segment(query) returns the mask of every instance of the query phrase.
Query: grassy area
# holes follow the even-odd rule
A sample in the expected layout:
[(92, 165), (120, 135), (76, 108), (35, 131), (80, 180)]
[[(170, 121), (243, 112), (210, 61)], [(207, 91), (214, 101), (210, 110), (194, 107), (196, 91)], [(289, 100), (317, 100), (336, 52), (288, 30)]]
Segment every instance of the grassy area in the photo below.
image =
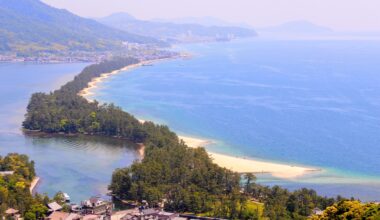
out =
[(248, 210), (252, 212), (256, 212), (255, 211), (257, 212), (259, 217), (261, 218), (259, 219), (267, 219), (263, 217), (264, 211), (264, 203), (257, 202), (255, 201), (249, 200), (247, 203), (247, 210)]
[[(243, 208), (242, 211), (242, 215), (248, 215), (252, 216), (252, 215), (252, 213), (257, 213), (253, 215), (253, 216), (257, 216), (257, 219), (260, 220), (269, 220), (269, 219), (263, 216), (264, 212), (264, 204), (262, 203), (251, 200), (248, 200), (244, 206), (245, 207), (242, 207), (240, 203), (239, 205), (239, 209)], [(214, 205), (213, 211), (202, 213), (194, 214), (197, 216), (202, 217), (213, 217), (218, 216), (217, 213), (219, 209), (220, 211), (221, 205), (219, 202), (215, 204)], [(195, 213), (185, 213), (188, 214), (193, 214)]]

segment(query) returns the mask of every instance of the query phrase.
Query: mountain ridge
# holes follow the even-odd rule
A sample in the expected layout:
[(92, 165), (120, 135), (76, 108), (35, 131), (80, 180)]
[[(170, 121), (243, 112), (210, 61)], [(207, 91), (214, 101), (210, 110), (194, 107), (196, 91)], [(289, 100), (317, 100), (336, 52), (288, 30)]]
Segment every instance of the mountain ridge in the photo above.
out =
[(181, 42), (226, 40), (243, 37), (252, 37), (257, 35), (256, 31), (252, 29), (233, 26), (205, 26), (198, 24), (180, 24), (169, 22), (160, 22), (148, 20), (140, 20), (135, 18), (127, 13), (116, 13), (105, 17), (96, 19), (97, 21), (108, 26), (133, 33), (147, 36), (156, 37), (171, 42)]
[(249, 25), (245, 23), (239, 23), (229, 22), (218, 18), (207, 16), (203, 17), (183, 17), (172, 19), (162, 19), (156, 18), (158, 19), (152, 19), (151, 21), (163, 22), (165, 23), (186, 24), (198, 24), (204, 26), (211, 26), (228, 27), (232, 27), (230, 26), (245, 28), (252, 29), (252, 26)]
[(307, 21), (303, 20), (297, 20), (288, 22), (278, 25), (261, 28), (258, 29), (263, 32), (282, 33), (286, 33), (305, 34), (313, 34), (320, 33), (318, 34), (325, 33), (323, 34), (335, 32), (330, 28), (326, 27)]
[(64, 9), (60, 9), (54, 8), (38, 0), (18, 0), (17, 2), (10, 0), (0, 0), (0, 50), (7, 51), (15, 51), (19, 52), (38, 51), (75, 50), (92, 51), (114, 49), (121, 47), (123, 41), (138, 43), (159, 43), (158, 40), (148, 37), (141, 36), (112, 28), (99, 23), (93, 20), (80, 17)]

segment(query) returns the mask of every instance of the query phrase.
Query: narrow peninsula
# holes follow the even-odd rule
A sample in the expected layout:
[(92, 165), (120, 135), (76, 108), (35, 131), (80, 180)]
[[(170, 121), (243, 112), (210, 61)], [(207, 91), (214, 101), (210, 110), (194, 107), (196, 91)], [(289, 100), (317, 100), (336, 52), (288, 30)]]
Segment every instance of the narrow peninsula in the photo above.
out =
[[(277, 216), (276, 207), (280, 206), (285, 215), (310, 215), (315, 207), (323, 209), (332, 204), (337, 200), (318, 196), (313, 190), (303, 189), (293, 193), (311, 197), (310, 203), (302, 204), (308, 212), (300, 210), (287, 210), (286, 202), (299, 202), (293, 194), (279, 187), (270, 188), (253, 183), (254, 177), (249, 170), (244, 174), (229, 169), (228, 165), (219, 162), (202, 147), (190, 146), (194, 139), (180, 138), (166, 126), (146, 121), (141, 121), (113, 104), (101, 104), (95, 100), (87, 100), (83, 91), (90, 86), (94, 86), (94, 80), (108, 73), (114, 74), (121, 69), (139, 65), (140, 61), (134, 58), (118, 57), (98, 64), (94, 64), (87, 67), (71, 81), (64, 85), (59, 89), (48, 94), (44, 93), (37, 93), (33, 94), (27, 107), (27, 111), (23, 125), (23, 129), (48, 133), (79, 134), (113, 137), (126, 140), (140, 146), (144, 147), (144, 156), (141, 161), (136, 161), (129, 167), (115, 170), (109, 188), (113, 197), (122, 201), (146, 201), (153, 207), (164, 206), (165, 210), (231, 219), (254, 219), (264, 216)], [(273, 193), (279, 192), (284, 195), (283, 203), (271, 207), (269, 199)], [(260, 170), (269, 165), (256, 163), (249, 161), (246, 166), (259, 167)], [(236, 158), (231, 162), (230, 158), (222, 158), (223, 162), (238, 163), (242, 158)], [(278, 165), (280, 170), (289, 169), (288, 165)], [(242, 177), (246, 183), (243, 189), (241, 183)], [(303, 168), (293, 168), (300, 169), (299, 173), (304, 173)], [(267, 213), (262, 212), (265, 203), (265, 209)]]

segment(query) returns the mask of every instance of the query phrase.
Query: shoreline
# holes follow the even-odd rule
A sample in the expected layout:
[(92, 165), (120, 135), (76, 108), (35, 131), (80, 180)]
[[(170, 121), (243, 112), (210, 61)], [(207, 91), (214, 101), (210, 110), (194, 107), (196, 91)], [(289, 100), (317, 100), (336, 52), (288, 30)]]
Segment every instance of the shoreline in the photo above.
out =
[(148, 66), (160, 61), (169, 60), (179, 58), (185, 58), (189, 56), (185, 54), (180, 54), (177, 56), (167, 57), (154, 59), (150, 60), (139, 61), (138, 63), (129, 65), (117, 70), (107, 73), (103, 73), (98, 77), (92, 79), (87, 85), (87, 87), (78, 92), (78, 95), (86, 99), (90, 102), (92, 102), (95, 100), (88, 98), (96, 93), (90, 91), (98, 88), (98, 84), (101, 83), (107, 79), (112, 76), (120, 73), (124, 71), (128, 71), (136, 68), (139, 67), (147, 65)]
[(287, 179), (293, 179), (307, 174), (312, 172), (321, 171), (321, 169), (299, 166), (294, 166), (283, 163), (264, 161), (249, 158), (245, 158), (218, 153), (213, 152), (206, 149), (206, 147), (214, 142), (210, 140), (205, 140), (203, 139), (185, 136), (179, 136), (189, 147), (193, 148), (204, 147), (208, 153), (215, 163), (222, 167), (229, 169), (235, 172), (242, 173), (264, 174), (266, 173), (278, 178)]
[(40, 181), (40, 177), (38, 177), (36, 176), (32, 181), (29, 189), (31, 194), (33, 194), (36, 189), (36, 188), (38, 185)]
[[(321, 169), (301, 166), (293, 166), (288, 164), (250, 159), (233, 156), (212, 152), (206, 149), (215, 164), (239, 173), (247, 173), (262, 174), (267, 173), (275, 177), (285, 179), (292, 179), (297, 178), (312, 172), (321, 171)], [(98, 84), (110, 77), (119, 73), (133, 69), (145, 65), (150, 65), (155, 62), (182, 57), (184, 56), (174, 56), (176, 57), (162, 58), (153, 60), (141, 61), (138, 63), (130, 65), (118, 70), (113, 71), (109, 73), (103, 73), (98, 77), (94, 78), (89, 82), (87, 87), (80, 91), (77, 95), (81, 96), (90, 102), (94, 102), (89, 96), (96, 94), (90, 90), (98, 89)], [(177, 136), (184, 141), (190, 148), (205, 147), (214, 143), (212, 140), (208, 140), (181, 135)], [(137, 153), (143, 158), (145, 146), (141, 146)], [(142, 124), (146, 120), (139, 119)]]
[[(269, 174), (276, 178), (287, 179), (294, 179), (305, 175), (314, 172), (321, 172), (322, 169), (303, 166), (295, 166), (284, 163), (278, 162), (272, 162), (250, 158), (245, 158), (218, 153), (213, 152), (207, 149), (207, 146), (216, 143), (215, 141), (182, 135), (178, 135), (179, 139), (184, 141), (187, 146), (191, 148), (196, 148), (201, 147), (205, 148), (210, 157), (212, 158), (213, 162), (220, 166), (231, 170), (235, 172), (242, 173), (265, 174)], [(144, 148), (140, 148), (139, 153), (142, 158), (144, 155)], [(140, 123), (143, 123), (148, 120), (139, 119)]]

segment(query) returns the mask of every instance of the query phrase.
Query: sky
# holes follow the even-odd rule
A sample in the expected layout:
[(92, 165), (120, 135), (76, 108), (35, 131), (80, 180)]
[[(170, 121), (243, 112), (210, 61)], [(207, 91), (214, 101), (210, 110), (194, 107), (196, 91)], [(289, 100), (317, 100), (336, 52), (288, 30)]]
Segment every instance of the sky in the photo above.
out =
[(275, 25), (296, 20), (304, 20), (308, 21), (331, 28), (337, 31), (343, 31), (380, 32), (380, 0), (41, 0), (57, 8), (64, 8), (78, 15), (85, 17), (103, 17), (116, 12), (126, 12), (140, 19), (154, 19), (158, 18), (169, 19), (185, 17), (203, 17), (207, 16), (222, 19), (226, 21), (238, 23), (246, 23), (254, 27), (263, 27)]

